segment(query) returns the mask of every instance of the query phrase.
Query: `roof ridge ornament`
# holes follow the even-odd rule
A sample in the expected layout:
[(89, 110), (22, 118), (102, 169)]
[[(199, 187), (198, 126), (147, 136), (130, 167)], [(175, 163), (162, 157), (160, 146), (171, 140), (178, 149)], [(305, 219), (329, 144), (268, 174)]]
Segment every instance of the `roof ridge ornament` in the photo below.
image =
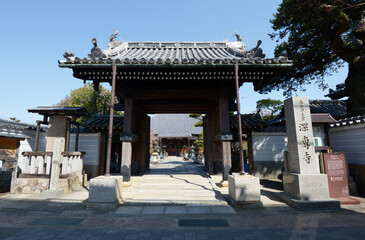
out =
[(69, 50), (65, 51), (65, 53), (63, 55), (64, 58), (66, 59), (70, 57), (74, 57), (74, 54), (70, 51)]
[(242, 38), (241, 35), (236, 32), (236, 30), (234, 30), (233, 35), (234, 36), (236, 36), (237, 40), (237, 42), (242, 42)]
[(263, 41), (259, 40), (258, 39), (256, 47), (248, 51), (247, 52), (246, 56), (249, 58), (257, 58), (255, 57), (265, 58), (265, 55), (260, 47), (260, 45), (263, 43), (261, 42)]
[(226, 44), (228, 48), (229, 52), (230, 52), (235, 56), (241, 57), (245, 57), (246, 55), (246, 47), (244, 43), (243, 44), (241, 35), (236, 32), (236, 30), (234, 30), (233, 35), (234, 36), (238, 39), (237, 40), (236, 42), (227, 42)]
[(104, 52), (101, 48), (99, 48), (97, 44), (97, 40), (98, 39), (94, 38), (93, 37), (92, 42), (94, 46), (91, 50), (91, 54), (89, 54), (89, 57), (92, 58), (106, 58), (106, 56)]
[(118, 34), (119, 36), (119, 32), (120, 31), (116, 30), (115, 31), (110, 37), (110, 42), (115, 42), (115, 40), (117, 36)]

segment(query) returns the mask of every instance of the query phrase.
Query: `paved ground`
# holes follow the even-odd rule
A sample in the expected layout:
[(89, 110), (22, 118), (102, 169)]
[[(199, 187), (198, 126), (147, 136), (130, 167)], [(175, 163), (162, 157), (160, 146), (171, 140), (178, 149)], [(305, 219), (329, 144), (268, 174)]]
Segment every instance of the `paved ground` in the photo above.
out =
[(151, 165), (149, 172), (143, 176), (134, 178), (130, 190), (125, 190), (130, 192), (128, 195), (124, 193), (124, 199), (128, 205), (196, 205), (218, 206), (227, 205), (225, 199), (219, 190), (215, 188), (216, 186), (211, 177), (206, 173), (202, 164), (194, 164), (192, 160), (185, 161), (180, 157), (169, 157), (164, 159), (160, 159), (158, 164)]
[[(359, 198), (361, 205), (348, 205), (337, 211), (324, 211), (302, 212), (292, 209), (275, 198), (274, 192), (281, 192), (281, 184), (277, 181), (261, 181), (263, 208), (255, 208), (235, 209), (228, 205), (224, 198), (227, 193), (227, 188), (219, 188), (216, 183), (220, 182), (220, 176), (206, 176), (199, 165), (170, 158), (153, 167), (151, 172), (143, 177), (132, 178), (132, 186), (123, 192), (128, 203), (112, 211), (93, 211), (86, 208), (87, 188), (78, 191), (58, 199), (43, 199), (38, 195), (13, 195), (9, 194), (0, 196), (0, 239), (363, 239), (365, 235), (365, 199)], [(213, 193), (217, 199), (203, 199), (204, 204), (195, 204), (200, 192), (202, 197), (213, 197), (207, 193)], [(149, 184), (157, 179), (163, 183), (164, 189), (157, 188), (155, 184)], [(164, 201), (169, 195), (171, 200)], [(143, 190), (149, 193), (143, 196)], [(175, 194), (180, 197), (173, 198)]]

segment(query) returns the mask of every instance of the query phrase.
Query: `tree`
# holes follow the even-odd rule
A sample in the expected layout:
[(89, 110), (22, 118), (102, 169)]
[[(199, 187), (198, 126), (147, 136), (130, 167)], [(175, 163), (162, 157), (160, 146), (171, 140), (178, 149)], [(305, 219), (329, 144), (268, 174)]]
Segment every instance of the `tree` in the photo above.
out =
[(194, 124), (195, 127), (203, 127), (203, 115), (201, 114), (189, 114), (189, 117), (199, 120), (199, 121)]
[(12, 121), (16, 122), (20, 122), (20, 120), (15, 117), (10, 117), (9, 119)]
[(261, 93), (273, 90), (285, 89), (284, 95), (289, 96), (298, 89), (303, 89), (303, 86), (314, 81), (324, 90), (327, 86), (324, 81), (326, 77), (346, 62), (349, 64), (348, 75), (345, 81), (347, 92), (349, 97), (348, 102), (348, 116), (365, 115), (365, 5), (364, 0), (313, 0), (309, 1), (295, 0), (283, 0), (276, 13), (271, 21), (275, 33), (269, 35), (280, 43), (275, 50), (276, 57), (282, 53), (286, 53), (289, 59), (293, 59), (293, 67), (274, 81), (264, 83), (260, 90)]
[[(197, 140), (194, 141), (194, 143), (197, 147), (198, 145), (198, 149), (203, 150), (204, 150), (204, 134), (202, 130), (199, 135)], [(195, 127), (203, 127), (203, 114), (189, 114), (189, 117), (199, 120), (199, 121), (194, 124)]]
[(194, 145), (196, 145), (198, 147), (199, 151), (204, 151), (204, 135), (203, 131), (201, 132), (200, 133), (197, 140), (194, 141)]
[[(110, 108), (111, 92), (100, 85), (98, 91), (94, 91), (93, 85), (91, 83), (87, 83), (82, 87), (71, 91), (70, 95), (65, 97), (65, 98), (55, 105), (59, 106), (80, 107), (85, 107), (90, 116), (85, 116), (81, 117), (77, 120), (79, 123), (83, 123), (87, 121), (91, 118), (93, 114), (109, 114)], [(114, 113), (118, 115), (118, 111)]]
[(281, 111), (283, 102), (279, 100), (275, 100), (268, 98), (269, 99), (264, 99), (257, 101), (257, 103), (256, 108), (260, 111), (267, 109), (269, 113), (268, 114), (264, 114), (262, 115), (264, 120), (270, 120), (276, 117), (279, 113)]

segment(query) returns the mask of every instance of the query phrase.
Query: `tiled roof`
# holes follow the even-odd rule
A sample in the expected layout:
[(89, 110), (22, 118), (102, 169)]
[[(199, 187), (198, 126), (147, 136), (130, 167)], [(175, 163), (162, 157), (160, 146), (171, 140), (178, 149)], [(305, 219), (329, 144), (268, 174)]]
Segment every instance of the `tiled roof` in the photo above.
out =
[(158, 114), (151, 117), (151, 130), (160, 137), (164, 138), (175, 137), (191, 137), (194, 135), (198, 135), (204, 129), (201, 127), (195, 127), (194, 124), (199, 120), (189, 117), (189, 114)]
[(8, 138), (13, 138), (21, 140), (27, 139), (31, 138), (29, 136), (22, 134), (18, 133), (14, 133), (0, 132), (0, 139), (1, 137)]
[(333, 123), (337, 121), (328, 113), (312, 113), (311, 116), (312, 123)]
[[(0, 128), (6, 129), (21, 130), (36, 130), (36, 125), (32, 124), (30, 124), (18, 122), (6, 120), (0, 118)], [(46, 127), (41, 127), (41, 131), (45, 131)]]
[(343, 100), (310, 100), (310, 109), (311, 113), (329, 113), (332, 117), (336, 119), (340, 119), (346, 117), (347, 115), (347, 101)]
[[(260, 114), (254, 113), (252, 114), (241, 114), (241, 120), (242, 128), (259, 128), (268, 125), (268, 123), (262, 119)], [(238, 126), (238, 119), (237, 115), (232, 115), (234, 116), (230, 116), (230, 122), (231, 126), (236, 127)]]
[(28, 112), (41, 114), (42, 115), (49, 115), (47, 116), (53, 115), (57, 115), (76, 116), (87, 116), (88, 114), (85, 108), (86, 107), (52, 107), (41, 106), (43, 107), (39, 107), (32, 109), (28, 109)]
[[(94, 115), (89, 121), (83, 124), (83, 127), (87, 129), (108, 129), (109, 125), (109, 115)], [(121, 129), (123, 128), (123, 124), (124, 116), (114, 115), (113, 120), (113, 129)]]
[(60, 60), (59, 65), (80, 64), (109, 64), (113, 63), (130, 65), (159, 65), (163, 64), (172, 65), (200, 65), (211, 64), (216, 65), (245, 64), (291, 64), (292, 61), (283, 56), (272, 58), (265, 58), (265, 55), (259, 47), (262, 41), (259, 41), (257, 47), (250, 50), (246, 50), (245, 45), (241, 42), (151, 42), (110, 42), (108, 49), (104, 50), (97, 46), (96, 40), (93, 39), (94, 47), (88, 57), (83, 58), (78, 57), (74, 57), (73, 53), (68, 51), (64, 54), (65, 60)]
[(330, 124), (330, 127), (334, 128), (335, 127), (349, 126), (354, 125), (361, 124), (365, 124), (365, 115), (361, 116), (359, 116), (350, 118), (346, 118), (338, 120), (336, 123)]

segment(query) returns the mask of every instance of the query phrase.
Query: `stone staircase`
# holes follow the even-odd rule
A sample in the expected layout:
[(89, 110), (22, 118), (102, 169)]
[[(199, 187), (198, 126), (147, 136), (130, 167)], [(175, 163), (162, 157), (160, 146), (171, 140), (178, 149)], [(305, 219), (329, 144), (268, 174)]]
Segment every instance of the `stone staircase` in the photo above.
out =
[(151, 165), (151, 169), (148, 173), (141, 177), (136, 177), (132, 178), (132, 183), (129, 189), (123, 189), (123, 197), (124, 205), (179, 205), (192, 206), (196, 205), (213, 206), (217, 206), (228, 205), (219, 191), (215, 190), (213, 182), (209, 175), (204, 170), (204, 165), (194, 164), (192, 160), (186, 161), (178, 157), (169, 157), (164, 159), (160, 159), (158, 164), (154, 165)]

